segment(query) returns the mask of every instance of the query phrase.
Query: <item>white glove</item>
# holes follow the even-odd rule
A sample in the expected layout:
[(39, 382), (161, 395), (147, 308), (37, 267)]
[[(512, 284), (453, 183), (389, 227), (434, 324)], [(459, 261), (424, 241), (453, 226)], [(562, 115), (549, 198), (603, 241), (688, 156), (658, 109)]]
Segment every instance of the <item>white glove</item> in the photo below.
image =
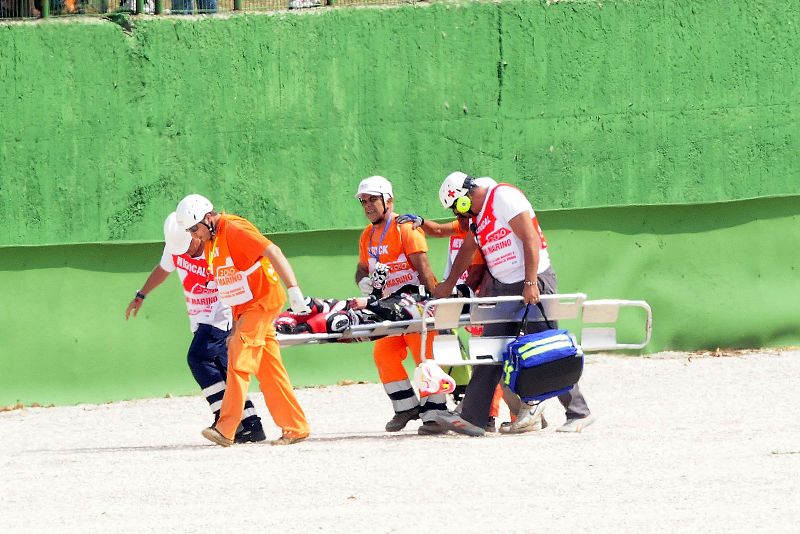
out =
[(306, 314), (311, 312), (310, 308), (306, 304), (305, 299), (301, 290), (298, 286), (292, 286), (287, 290), (291, 311), (296, 314)]
[(370, 295), (373, 289), (372, 285), (372, 281), (370, 277), (366, 276), (361, 279), (358, 283), (359, 291), (360, 289), (362, 296), (366, 296)]

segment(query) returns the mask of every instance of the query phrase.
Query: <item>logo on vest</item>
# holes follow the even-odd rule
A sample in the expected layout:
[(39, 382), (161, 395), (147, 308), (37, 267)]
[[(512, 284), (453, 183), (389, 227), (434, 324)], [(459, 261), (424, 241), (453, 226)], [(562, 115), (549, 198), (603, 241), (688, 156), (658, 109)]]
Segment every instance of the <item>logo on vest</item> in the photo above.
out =
[(242, 280), (242, 276), (235, 266), (229, 266), (225, 265), (218, 268), (216, 272), (215, 277), (218, 285), (223, 286), (227, 286), (232, 285)]
[(490, 217), (484, 217), (479, 223), (477, 226), (477, 233), (482, 233), (486, 228), (492, 221)]
[(381, 255), (388, 254), (388, 245), (381, 245), (377, 247), (373, 246), (369, 246), (369, 254), (373, 256), (377, 256)]
[(202, 277), (207, 277), (205, 266), (194, 263), (182, 256), (175, 256), (175, 265), (180, 268), (190, 273), (198, 275)]
[(511, 234), (510, 230), (504, 227), (502, 227), (497, 230), (489, 234), (486, 239), (486, 242), (489, 243), (500, 240)]

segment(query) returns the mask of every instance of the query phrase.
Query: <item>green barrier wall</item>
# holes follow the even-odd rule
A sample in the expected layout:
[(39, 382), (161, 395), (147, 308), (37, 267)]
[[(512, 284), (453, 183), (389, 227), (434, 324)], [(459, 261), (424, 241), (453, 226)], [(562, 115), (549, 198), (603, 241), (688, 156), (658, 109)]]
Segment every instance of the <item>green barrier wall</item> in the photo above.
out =
[[(561, 292), (583, 291), (591, 298), (647, 299), (654, 312), (653, 340), (646, 350), (779, 346), (800, 344), (800, 313), (798, 309), (800, 262), (800, 198), (792, 197), (692, 206), (626, 207), (540, 212), (541, 222), (550, 243)], [(197, 392), (184, 358), (190, 337), (181, 291), (175, 275), (148, 297), (139, 317), (126, 323), (122, 315), (131, 298), (161, 254), (161, 244), (88, 245), (0, 248), (0, 283), (4, 288), (4, 305), (0, 309), (3, 345), (0, 360), (0, 404), (94, 402)], [(330, 231), (272, 236), (292, 261), (304, 291), (315, 296), (352, 297), (358, 231)], [(369, 343), (284, 348), (284, 360), (296, 385), (331, 384), (344, 379), (377, 381)], [(642, 317), (630, 316), (624, 323), (620, 339), (637, 340)], [(432, 265), (443, 266), (446, 240), (430, 240)]]
[(436, 213), (435, 191), (444, 176), (455, 168), (512, 181), (530, 193), (539, 209), (616, 205), (700, 203), (799, 193), (798, 164), (800, 2), (749, 0), (583, 2), (508, 1), (497, 3), (442, 4), (381, 9), (343, 9), (223, 18), (136, 19), (132, 32), (110, 22), (0, 25), (0, 213), (12, 223), (0, 227), (0, 246), (160, 240), (162, 219), (187, 192), (203, 192), (226, 210), (249, 214), (272, 232), (358, 227), (361, 217), (348, 207), (358, 179), (378, 172), (395, 181), (397, 193), (425, 213)]

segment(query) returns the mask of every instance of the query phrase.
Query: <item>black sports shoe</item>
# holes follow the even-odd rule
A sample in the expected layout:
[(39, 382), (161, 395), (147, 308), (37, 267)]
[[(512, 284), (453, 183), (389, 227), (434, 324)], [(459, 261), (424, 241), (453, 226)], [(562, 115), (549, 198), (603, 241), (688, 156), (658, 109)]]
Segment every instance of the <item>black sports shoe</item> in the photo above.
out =
[(238, 444), (260, 442), (266, 440), (266, 435), (260, 422), (259, 422), (245, 429), (240, 430), (235, 434), (234, 442)]
[(403, 429), (409, 421), (419, 419), (419, 408), (416, 407), (409, 410), (395, 413), (391, 420), (386, 424), (385, 429), (388, 432), (397, 432)]

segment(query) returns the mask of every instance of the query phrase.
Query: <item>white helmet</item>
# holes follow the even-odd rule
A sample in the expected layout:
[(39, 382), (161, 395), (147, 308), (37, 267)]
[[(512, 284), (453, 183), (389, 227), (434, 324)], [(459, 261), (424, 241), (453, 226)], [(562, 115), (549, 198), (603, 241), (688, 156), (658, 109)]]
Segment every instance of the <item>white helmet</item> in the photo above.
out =
[(355, 198), (359, 198), (359, 196), (364, 194), (373, 195), (381, 195), (385, 201), (389, 198), (393, 198), (393, 192), (391, 183), (385, 178), (381, 176), (372, 176), (362, 180), (359, 184)]
[(193, 226), (202, 221), (207, 213), (213, 211), (213, 204), (205, 197), (198, 194), (191, 194), (181, 200), (178, 204), (176, 210), (176, 219), (179, 226), (185, 230)]
[(466, 195), (474, 182), (474, 178), (460, 171), (455, 171), (446, 177), (440, 188), (439, 197), (442, 204), (446, 209), (451, 209), (457, 199)]
[(178, 255), (185, 254), (189, 249), (192, 238), (190, 234), (186, 230), (178, 224), (175, 211), (169, 214), (164, 223), (164, 236), (167, 252), (171, 254)]

